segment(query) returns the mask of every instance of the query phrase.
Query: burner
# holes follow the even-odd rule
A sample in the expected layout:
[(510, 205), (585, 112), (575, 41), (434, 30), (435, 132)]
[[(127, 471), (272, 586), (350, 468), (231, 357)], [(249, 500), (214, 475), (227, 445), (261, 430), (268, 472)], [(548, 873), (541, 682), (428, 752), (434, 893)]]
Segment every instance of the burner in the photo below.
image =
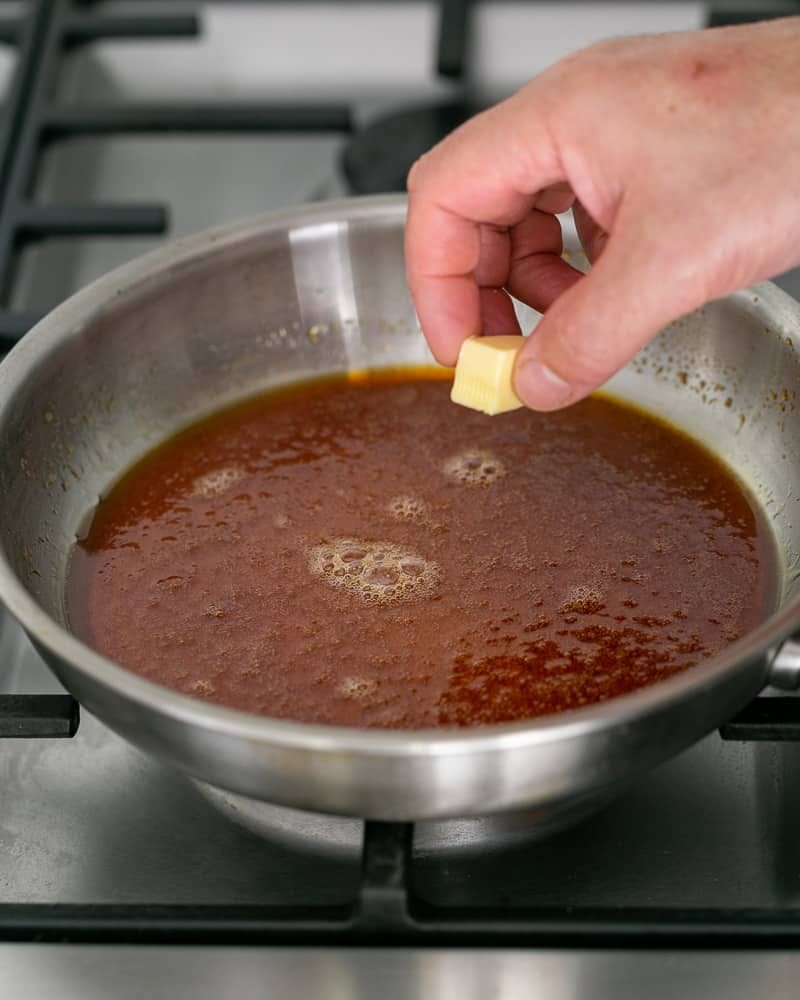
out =
[(355, 134), (345, 147), (341, 159), (341, 166), (351, 192), (357, 194), (369, 194), (405, 191), (407, 173), (416, 159), (449, 133), (481, 109), (478, 105), (460, 100), (408, 109), (379, 118)]

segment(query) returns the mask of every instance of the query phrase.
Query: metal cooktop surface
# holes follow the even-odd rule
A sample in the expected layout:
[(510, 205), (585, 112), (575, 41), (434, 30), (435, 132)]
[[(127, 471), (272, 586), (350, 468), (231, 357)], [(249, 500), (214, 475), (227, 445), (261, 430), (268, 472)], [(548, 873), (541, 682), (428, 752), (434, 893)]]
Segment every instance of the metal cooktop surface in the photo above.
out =
[[(409, 997), (672, 997), (697, 992), (728, 999), (795, 996), (800, 964), (794, 951), (800, 918), (800, 745), (790, 742), (725, 742), (716, 734), (634, 784), (624, 796), (584, 823), (545, 839), (532, 838), (527, 817), (418, 825), (414, 830), (298, 816), (278, 810), (268, 836), (257, 835), (218, 811), (197, 786), (135, 750), (86, 713), (72, 740), (7, 740), (0, 743), (0, 978), (12, 997), (154, 997), (286, 996)], [(476, 3), (468, 20), (460, 3), (80, 3), (67, 0), (29, 0), (0, 10), (0, 78), (8, 108), (0, 135), (0, 341), (7, 348), (30, 322), (99, 274), (171, 237), (246, 215), (348, 190), (338, 160), (353, 131), (395, 110), (434, 100), (499, 98), (563, 53), (602, 36), (697, 27), (723, 16), (695, 3)], [(4, 615), (0, 619), (0, 695), (57, 692), (59, 687), (18, 628)], [(754, 4), (725, 6), (747, 17)], [(797, 273), (781, 282), (800, 294)]]

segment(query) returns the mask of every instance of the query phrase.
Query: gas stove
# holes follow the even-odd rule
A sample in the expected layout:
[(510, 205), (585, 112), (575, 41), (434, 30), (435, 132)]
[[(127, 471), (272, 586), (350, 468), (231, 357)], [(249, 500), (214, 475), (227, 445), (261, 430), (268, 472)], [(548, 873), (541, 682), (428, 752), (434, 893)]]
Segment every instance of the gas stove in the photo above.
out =
[[(613, 997), (795, 997), (800, 976), (800, 714), (797, 699), (764, 695), (726, 727), (638, 782), (600, 813), (547, 837), (533, 814), (412, 825), (365, 823), (268, 808), (253, 815), (142, 755), (85, 712), (76, 731), (77, 711), (14, 623), (0, 617), (0, 735), (29, 735), (0, 741), (0, 981), (9, 997), (202, 997), (282, 995), (312, 997)], [(94, 277), (169, 238), (245, 215), (330, 195), (397, 188), (416, 152), (467, 112), (503, 96), (562, 54), (602, 36), (688, 28), (751, 17), (758, 5), (709, 10), (695, 3), (423, 3), (102, 3), (34, 0), (0, 6), (0, 86), (6, 88), (0, 130), (0, 347), (8, 349), (39, 316)], [(795, 272), (779, 280), (800, 296), (800, 279)]]

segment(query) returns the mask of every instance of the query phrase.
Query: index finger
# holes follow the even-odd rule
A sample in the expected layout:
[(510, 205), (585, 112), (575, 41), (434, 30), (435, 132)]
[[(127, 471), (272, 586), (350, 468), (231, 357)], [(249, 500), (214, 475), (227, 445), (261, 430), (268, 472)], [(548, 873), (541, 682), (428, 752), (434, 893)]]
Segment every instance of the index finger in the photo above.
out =
[(421, 325), (435, 356), (443, 364), (454, 365), (462, 341), (480, 331), (480, 298), (474, 274), (480, 255), (480, 224), (513, 226), (527, 216), (539, 191), (565, 178), (542, 114), (537, 115), (528, 95), (526, 102), (514, 97), (466, 122), (415, 164), (408, 178), (409, 202), (405, 241), (407, 279)]

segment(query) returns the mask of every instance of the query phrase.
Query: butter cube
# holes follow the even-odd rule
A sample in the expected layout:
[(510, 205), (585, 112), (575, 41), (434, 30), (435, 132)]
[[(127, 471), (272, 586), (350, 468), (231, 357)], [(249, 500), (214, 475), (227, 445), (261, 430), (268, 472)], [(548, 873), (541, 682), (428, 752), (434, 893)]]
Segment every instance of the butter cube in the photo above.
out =
[(524, 406), (514, 392), (512, 380), (515, 359), (526, 340), (520, 336), (502, 336), (470, 337), (462, 344), (457, 363), (450, 399), (455, 403), (493, 415), (519, 408)]

